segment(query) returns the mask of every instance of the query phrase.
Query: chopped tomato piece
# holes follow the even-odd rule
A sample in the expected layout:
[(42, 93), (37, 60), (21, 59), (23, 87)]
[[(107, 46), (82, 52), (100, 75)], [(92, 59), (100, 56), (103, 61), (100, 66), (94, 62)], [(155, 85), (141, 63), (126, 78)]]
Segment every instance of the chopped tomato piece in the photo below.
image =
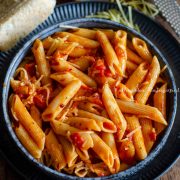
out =
[(43, 90), (39, 90), (41, 91), (38, 91), (36, 95), (35, 94), (33, 101), (34, 99), (34, 104), (39, 108), (42, 110), (46, 108), (46, 92)]
[(157, 133), (156, 135), (155, 129), (151, 129), (153, 130), (149, 133), (149, 136), (151, 140), (152, 141), (156, 141)]
[(28, 63), (30, 64), (26, 64), (24, 67), (28, 73), (31, 77), (36, 75), (35, 63)]
[(106, 77), (112, 77), (112, 74), (109, 69), (106, 69), (104, 73)]
[(70, 135), (71, 141), (72, 139), (73, 144), (79, 148), (82, 148), (83, 142), (84, 144), (84, 139), (81, 137), (79, 133), (73, 133)]

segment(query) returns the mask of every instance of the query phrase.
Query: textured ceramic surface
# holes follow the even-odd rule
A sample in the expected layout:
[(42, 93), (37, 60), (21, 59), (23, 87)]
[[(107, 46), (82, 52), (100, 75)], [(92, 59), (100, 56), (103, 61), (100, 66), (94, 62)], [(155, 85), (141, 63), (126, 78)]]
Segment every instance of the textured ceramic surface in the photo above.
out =
[[(5, 84), (3, 91), (1, 87), (2, 97), (1, 96), (3, 113), (1, 110), (1, 121), (0, 132), (3, 133), (3, 137), (1, 141), (1, 150), (11, 163), (16, 165), (17, 170), (21, 171), (21, 174), (27, 178), (34, 179), (42, 179), (48, 176), (55, 179), (59, 177), (66, 179), (79, 179), (74, 177), (62, 174), (48, 168), (40, 164), (29, 155), (19, 142), (12, 130), (7, 110), (7, 100), (9, 88), (9, 79), (13, 74), (18, 65), (30, 47), (33, 41), (38, 37), (43, 38), (59, 30), (60, 30), (58, 22), (69, 20), (67, 19), (79, 18), (89, 14), (92, 12), (108, 9), (116, 5), (108, 3), (93, 2), (87, 3), (73, 3), (56, 7), (54, 14), (26, 38), (19, 43), (15, 48), (8, 52), (0, 54), (0, 60), (1, 82)], [(169, 123), (168, 127), (160, 139), (158, 144), (146, 159), (130, 169), (118, 174), (102, 178), (105, 179), (120, 179), (118, 178), (127, 179), (135, 179), (139, 178), (144, 179), (151, 179), (156, 177), (166, 169), (178, 157), (180, 141), (179, 136), (180, 124), (178, 121), (178, 116), (176, 116), (175, 124), (173, 125), (173, 119), (175, 115), (176, 105), (176, 93), (170, 93), (168, 97), (169, 107)], [(151, 20), (137, 12), (134, 12), (135, 21), (140, 25), (141, 32), (146, 37), (139, 36), (144, 39), (149, 43), (152, 50), (158, 57), (162, 65), (168, 61), (169, 64), (165, 74), (168, 78), (169, 82), (169, 86), (172, 90), (176, 88), (174, 79), (170, 69), (172, 69), (176, 82), (178, 88), (180, 83), (180, 79), (177, 75), (180, 69), (180, 65), (178, 61), (180, 58), (178, 53), (180, 48), (177, 42), (165, 31), (158, 25)], [(119, 25), (119, 24), (104, 20), (90, 19), (80, 19), (78, 20), (74, 20), (63, 23), (64, 24), (86, 27), (92, 27), (111, 28), (115, 29), (119, 28), (127, 30), (126, 27)], [(128, 31), (138, 36), (135, 31), (128, 29)], [(151, 39), (152, 43), (146, 39)], [(51, 26), (56, 23), (58, 25)], [(157, 47), (155, 49), (154, 43)], [(168, 139), (168, 136), (170, 132), (170, 136)], [(47, 173), (48, 171), (48, 175), (44, 175)], [(173, 129), (171, 131), (172, 125)], [(166, 143), (167, 137), (168, 141)], [(172, 145), (176, 144), (176, 146)]]

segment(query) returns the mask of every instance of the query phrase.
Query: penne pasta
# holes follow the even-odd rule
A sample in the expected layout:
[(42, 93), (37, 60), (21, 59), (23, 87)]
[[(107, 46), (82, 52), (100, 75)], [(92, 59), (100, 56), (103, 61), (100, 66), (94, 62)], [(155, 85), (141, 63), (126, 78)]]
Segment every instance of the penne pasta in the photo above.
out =
[(76, 68), (66, 61), (62, 61), (54, 60), (55, 61), (51, 63), (52, 67), (53, 70), (54, 68), (54, 70), (59, 72), (60, 70), (60, 72), (63, 71), (68, 71), (73, 75), (79, 79), (85, 84), (88, 86), (92, 87), (96, 87), (96, 82), (88, 76)]
[(102, 177), (103, 176), (107, 176), (111, 174), (108, 168), (104, 162), (99, 162), (101, 163), (91, 164), (87, 164), (87, 165), (92, 172), (96, 174), (98, 174), (96, 175)]
[(100, 44), (105, 55), (105, 59), (108, 66), (112, 74), (112, 75), (116, 75), (117, 74), (122, 77), (123, 75), (123, 73), (120, 67), (121, 67), (119, 61), (115, 52), (107, 37), (103, 32), (99, 31), (97, 31), (97, 38), (100, 43)]
[(113, 95), (114, 93), (115, 98), (117, 98), (123, 100), (132, 101), (134, 100), (133, 95), (130, 89), (125, 85), (119, 82), (121, 81), (118, 80), (116, 81), (112, 84), (112, 82), (108, 82), (111, 88)]
[(17, 127), (16, 125), (14, 129), (16, 134), (16, 135), (22, 144), (29, 152), (33, 157), (37, 159), (41, 157), (42, 151), (36, 144), (28, 133), (25, 129), (20, 123)]
[[(154, 102), (154, 106), (161, 112), (164, 118), (166, 118), (166, 95), (167, 87), (167, 83), (166, 83), (160, 87), (155, 93), (153, 98)], [(162, 132), (165, 128), (165, 125), (158, 123), (154, 123), (154, 125), (157, 135)]]
[(93, 140), (94, 145), (92, 149), (95, 151), (95, 152), (102, 160), (108, 167), (110, 169), (112, 168), (114, 163), (114, 159), (113, 154), (110, 148), (97, 134), (93, 133), (92, 135), (91, 133), (91, 136)]
[(16, 118), (22, 125), (26, 130), (28, 132), (29, 136), (31, 136), (33, 140), (37, 145), (40, 149), (41, 150), (43, 150), (45, 141), (45, 135), (41, 128), (38, 125), (32, 118), (31, 116), (22, 102), (18, 95), (14, 95), (12, 99), (11, 110), (15, 116), (15, 120)]
[(42, 114), (42, 119), (45, 121), (50, 121), (55, 119), (58, 115), (64, 108), (81, 87), (81, 82), (78, 80), (74, 80), (76, 81), (73, 81), (69, 84), (61, 91), (60, 92), (51, 102), (47, 107)]
[(144, 118), (143, 118), (139, 120), (141, 125), (143, 135), (144, 139), (144, 141), (147, 153), (149, 153), (153, 146), (156, 139), (156, 133), (153, 127), (152, 122), (151, 120)]
[(160, 66), (158, 60), (156, 56), (154, 56), (151, 64), (149, 68), (149, 71), (146, 77), (144, 82), (142, 83), (138, 93), (135, 95), (135, 99), (138, 103), (145, 104), (148, 99), (155, 84), (160, 73)]
[(143, 61), (143, 59), (142, 59), (135, 53), (130, 49), (128, 48), (126, 49), (127, 51), (127, 57), (129, 61), (131, 61), (136, 64), (141, 64)]
[(125, 85), (126, 85), (126, 86), (130, 91), (131, 89), (132, 94), (134, 95), (137, 91), (139, 87), (140, 84), (142, 83), (146, 76), (148, 71), (148, 67), (146, 63), (141, 63), (133, 73), (128, 79)]
[[(89, 39), (96, 40), (96, 30), (81, 28), (77, 28), (79, 29), (75, 29), (73, 32), (73, 34), (84, 37)], [(114, 31), (113, 30), (109, 30), (99, 29), (101, 31), (105, 33), (109, 40), (110, 38), (110, 40), (113, 39), (114, 35)]]
[(89, 132), (83, 131), (74, 127), (71, 126), (65, 123), (60, 122), (56, 120), (55, 120), (51, 122), (51, 126), (56, 134), (64, 136), (69, 137), (69, 138), (74, 145), (81, 149), (87, 150), (88, 149), (92, 147), (93, 147), (93, 142)]
[(59, 171), (65, 167), (67, 163), (65, 159), (65, 158), (62, 146), (58, 141), (55, 135), (51, 129), (46, 136), (46, 139), (45, 144), (46, 148), (52, 159), (52, 164), (55, 169)]
[(88, 48), (93, 48), (91, 49), (96, 48), (100, 47), (99, 46), (99, 42), (83, 37), (70, 33), (66, 32), (59, 32), (55, 33), (56, 38), (57, 37), (62, 37), (60, 38), (67, 37), (67, 41), (72, 42), (76, 42), (83, 46), (83, 47)]
[(145, 105), (137, 103), (127, 101), (123, 101), (118, 99), (116, 101), (119, 107), (123, 113), (125, 113), (137, 115), (140, 117), (145, 117), (149, 119), (154, 120), (156, 122), (158, 122), (162, 124), (167, 125), (167, 123), (162, 114), (157, 108), (147, 105)]
[(46, 59), (44, 49), (42, 42), (38, 39), (37, 39), (34, 44), (32, 50), (33, 54), (34, 54), (37, 66), (37, 71), (38, 69), (39, 74), (43, 76), (42, 81), (43, 85), (47, 84), (51, 84), (51, 81), (49, 77), (50, 73), (50, 68), (47, 60)]
[(88, 150), (81, 149), (76, 147), (76, 151), (80, 158), (82, 160), (86, 162), (89, 162), (90, 157), (89, 156)]
[(146, 42), (138, 38), (134, 37), (132, 40), (133, 45), (136, 51), (142, 59), (147, 60), (149, 62), (151, 62), (153, 57), (152, 56), (152, 55), (149, 50), (147, 46)]
[(108, 85), (109, 84), (104, 84), (103, 88), (102, 89), (102, 99), (109, 116), (114, 123), (116, 124), (117, 128), (117, 139), (120, 141), (122, 138), (125, 132), (127, 124), (125, 119), (119, 107), (118, 106), (117, 102), (116, 102), (110, 89)]
[(131, 40), (127, 39), (127, 48), (135, 52), (136, 51), (133, 45)]
[(103, 110), (104, 110), (101, 106), (94, 103), (83, 101), (85, 102), (80, 102), (78, 105), (79, 108), (85, 111), (91, 112), (91, 113), (95, 114), (100, 115)]
[(58, 140), (59, 140), (62, 146), (65, 158), (69, 168), (70, 167), (71, 167), (76, 163), (78, 155), (75, 149), (75, 146), (66, 138), (62, 136), (58, 136)]
[(168, 66), (160, 67), (160, 63), (144, 40), (142, 40), (121, 28), (117, 30), (110, 29), (88, 28), (81, 28), (63, 25), (62, 28), (71, 30), (67, 32), (58, 32), (42, 40), (38, 39), (34, 42), (33, 47), (16, 70), (13, 77), (10, 78), (11, 92), (8, 96), (9, 111), (14, 119), (12, 121), (12, 126), (19, 140), (29, 153), (41, 163), (48, 167), (61, 172), (74, 176), (93, 178), (107, 176), (105, 179), (111, 178), (111, 175), (122, 171), (133, 166), (141, 160), (144, 160), (150, 152), (155, 144), (157, 136), (165, 129), (168, 124), (166, 120), (166, 110), (168, 103), (166, 99), (166, 95), (168, 79), (162, 74)]
[(78, 116), (81, 117), (90, 118), (94, 120), (95, 120), (99, 127), (100, 127), (101, 131), (105, 132), (114, 133), (118, 130), (117, 129), (114, 123), (108, 119), (98, 115), (85, 111), (81, 110), (78, 110)]
[(37, 107), (34, 105), (32, 106), (31, 106), (30, 110), (30, 114), (31, 116), (39, 126), (41, 129), (42, 127), (42, 123), (41, 114)]
[(92, 64), (94, 61), (95, 63), (95, 58), (92, 56), (81, 56), (81, 57), (73, 59), (70, 59), (68, 60), (71, 64), (72, 65), (75, 67), (77, 67), (79, 70), (84, 71), (88, 70), (88, 69), (91, 63)]
[(131, 73), (134, 72), (137, 68), (138, 66), (134, 63), (131, 61), (127, 60), (126, 65), (126, 69), (129, 74), (133, 74)]
[(147, 157), (147, 153), (146, 148), (144, 142), (144, 140), (142, 132), (140, 128), (141, 127), (139, 121), (139, 119), (135, 116), (125, 116), (128, 126), (129, 130), (132, 131), (136, 129), (137, 129), (132, 136), (133, 143), (135, 148), (137, 158), (140, 160), (142, 160), (146, 158)]
[(68, 117), (67, 121), (66, 119), (65, 122), (66, 123), (77, 128), (84, 130), (88, 130), (101, 131), (100, 127), (98, 125), (94, 119), (87, 118), (75, 117)]
[(115, 173), (119, 172), (120, 168), (120, 160), (117, 149), (116, 144), (114, 137), (115, 136), (111, 133), (104, 133), (104, 131), (101, 135), (102, 139), (111, 149), (113, 154), (114, 160), (114, 164), (112, 168), (110, 169), (111, 173)]
[(121, 161), (122, 161), (128, 164), (132, 164), (134, 160), (135, 154), (135, 148), (133, 144), (132, 140), (128, 139), (126, 140), (125, 140), (122, 142), (121, 143), (119, 150), (119, 154)]
[(126, 46), (127, 40), (127, 33), (125, 31), (119, 30), (116, 32), (115, 33), (114, 42), (115, 46), (114, 44), (115, 47), (114, 47), (117, 57), (119, 61), (119, 65), (121, 70), (121, 74), (123, 74), (125, 76), (126, 63), (127, 59), (127, 50)]
[(83, 48), (82, 46), (78, 46), (76, 47), (75, 47), (73, 51), (69, 54), (69, 57), (74, 58), (78, 58), (83, 56), (87, 56), (91, 54), (93, 54), (97, 51), (94, 49)]
[(76, 165), (74, 173), (79, 177), (85, 177), (87, 175), (88, 171), (88, 169), (82, 161), (80, 162)]
[[(54, 81), (55, 80), (61, 84), (61, 85), (66, 86), (73, 81), (76, 80), (76, 81), (79, 80), (79, 79), (71, 74), (72, 73), (66, 72), (56, 72), (58, 73), (54, 73), (50, 75), (50, 79), (51, 77)], [(81, 81), (82, 85), (84, 85), (86, 84), (83, 84)]]

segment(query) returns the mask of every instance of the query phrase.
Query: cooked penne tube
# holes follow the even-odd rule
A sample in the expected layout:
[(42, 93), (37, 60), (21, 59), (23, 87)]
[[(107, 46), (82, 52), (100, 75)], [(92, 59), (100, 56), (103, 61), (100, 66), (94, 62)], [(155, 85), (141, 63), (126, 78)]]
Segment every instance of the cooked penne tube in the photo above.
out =
[(88, 48), (93, 48), (91, 49), (96, 48), (100, 47), (99, 46), (99, 42), (86, 38), (70, 33), (66, 32), (59, 32), (55, 33), (56, 38), (57, 37), (62, 37), (60, 38), (67, 37), (67, 41), (72, 42), (76, 42), (83, 46), (83, 47)]
[(96, 82), (91, 78), (85, 74), (81, 71), (76, 68), (66, 61), (62, 61), (54, 60), (52, 63), (52, 69), (54, 69), (56, 71), (68, 71), (73, 75), (79, 79), (85, 84), (88, 86), (92, 87), (96, 87)]
[(79, 46), (75, 47), (75, 48), (69, 55), (69, 57), (74, 58), (78, 58), (82, 56), (86, 56), (92, 54), (96, 51), (95, 49), (91, 49), (83, 48), (82, 46)]
[(142, 59), (147, 60), (149, 62), (151, 62), (153, 57), (152, 56), (152, 55), (149, 50), (147, 46), (146, 42), (138, 38), (134, 37), (132, 40), (133, 45), (135, 49), (136, 50), (140, 57), (142, 57)]
[(13, 78), (12, 77), (10, 81), (11, 87), (13, 90), (13, 91), (17, 91), (17, 90), (20, 86), (21, 81), (17, 80), (16, 80)]
[(123, 100), (132, 101), (134, 100), (133, 95), (130, 89), (125, 85), (121, 83), (120, 83), (119, 79), (118, 81), (114, 81), (116, 82), (112, 84), (112, 82), (108, 82), (111, 88), (113, 95), (114, 93), (115, 98), (117, 98)]
[(101, 131), (100, 127), (98, 125), (94, 119), (87, 118), (77, 117), (67, 117), (69, 118), (65, 120), (65, 124), (66, 123), (72, 126), (73, 126), (82, 130), (88, 130)]
[(117, 74), (122, 77), (123, 75), (123, 73), (121, 69), (121, 65), (120, 64), (117, 56), (114, 50), (107, 37), (103, 32), (99, 31), (97, 31), (97, 38), (100, 43), (101, 46), (105, 55), (105, 59), (108, 66), (112, 74), (112, 75), (116, 75)]
[(90, 157), (89, 156), (88, 150), (81, 149), (76, 147), (76, 151), (80, 158), (82, 160), (86, 162), (89, 162)]
[(39, 126), (41, 129), (42, 127), (42, 123), (41, 114), (37, 107), (34, 105), (32, 107), (31, 105), (30, 112), (31, 116), (36, 122)]
[(127, 33), (125, 31), (119, 30), (116, 32), (115, 33), (114, 42), (115, 46), (114, 44), (115, 47), (114, 47), (117, 57), (119, 61), (119, 65), (122, 73), (125, 77), (126, 62), (127, 60), (127, 53), (126, 49), (127, 50), (126, 46), (127, 40)]
[(68, 103), (77, 92), (80, 88), (81, 86), (81, 82), (78, 80), (74, 80), (76, 81), (73, 81), (64, 88), (51, 102), (47, 107), (42, 114), (42, 119), (45, 121), (50, 121), (56, 118), (58, 115)]
[(85, 165), (83, 161), (80, 162), (76, 164), (74, 173), (79, 177), (85, 177), (87, 175), (88, 171), (88, 169)]
[(72, 30), (72, 34), (73, 34), (84, 37), (90, 39), (95, 40), (96, 38), (96, 31), (91, 29), (79, 28), (75, 29)]
[(55, 135), (51, 129), (46, 136), (46, 139), (45, 144), (46, 148), (52, 159), (52, 164), (57, 171), (58, 169), (58, 171), (62, 169), (66, 166), (67, 163), (65, 158), (64, 155), (63, 149), (61, 144), (58, 141)]
[(127, 48), (128, 48), (133, 51), (135, 52), (136, 51), (133, 45), (131, 40), (127, 39)]
[(152, 121), (150, 119), (142, 118), (140, 119), (139, 119), (141, 126), (142, 131), (144, 139), (144, 141), (147, 153), (149, 154), (149, 153), (153, 146), (156, 139), (156, 133), (154, 127), (153, 129)]
[(42, 151), (36, 144), (28, 133), (20, 123), (17, 127), (16, 125), (14, 129), (16, 134), (18, 138), (22, 144), (29, 152), (33, 157), (37, 159), (41, 157)]
[[(154, 97), (154, 106), (159, 109), (159, 110), (162, 114), (164, 117), (165, 119), (166, 117), (166, 95), (167, 87), (167, 83), (166, 83), (163, 85), (155, 92)], [(157, 135), (162, 132), (165, 128), (165, 126), (164, 125), (159, 123), (155, 123), (154, 125)]]
[(116, 143), (114, 137), (115, 136), (111, 133), (104, 133), (104, 131), (101, 135), (102, 140), (111, 148), (113, 154), (114, 160), (114, 164), (112, 168), (111, 170), (110, 168), (111, 173), (115, 173), (119, 172), (120, 168), (120, 161), (119, 156), (117, 150)]
[(94, 103), (83, 101), (85, 102), (80, 102), (78, 105), (79, 108), (85, 111), (91, 112), (91, 113), (95, 114), (100, 115), (103, 110), (104, 110), (101, 106)]
[(129, 168), (131, 166), (125, 163), (121, 163), (120, 170), (120, 172), (125, 170)]
[(146, 76), (148, 71), (148, 67), (146, 63), (141, 63), (129, 78), (125, 84), (126, 85), (128, 89), (130, 89), (133, 95), (137, 92), (138, 89), (140, 84), (142, 83)]
[(139, 89), (140, 91), (135, 95), (135, 99), (138, 103), (145, 104), (148, 99), (155, 84), (160, 73), (160, 65), (158, 60), (156, 56), (154, 56), (151, 64), (149, 68), (149, 71), (146, 77), (144, 82), (141, 85), (140, 89)]
[(52, 43), (47, 52), (47, 56), (49, 56), (53, 55), (54, 52), (59, 51), (57, 52), (61, 55), (68, 56), (79, 44), (75, 42), (64, 42), (64, 40), (61, 40), (60, 38), (58, 39), (54, 39), (53, 43)]
[(133, 163), (133, 162), (135, 159), (135, 148), (133, 143), (131, 139), (129, 139), (131, 138), (127, 139), (121, 142), (121, 144), (119, 148), (119, 154), (121, 161), (126, 163), (129, 164)]
[(52, 44), (55, 40), (54, 38), (53, 40), (53, 38), (49, 36), (49, 37), (46, 38), (42, 41), (44, 49), (49, 49)]
[(139, 64), (143, 62), (143, 58), (142, 60), (138, 55), (128, 48), (126, 49), (127, 51), (127, 56), (128, 60), (134, 62), (135, 64)]
[(102, 99), (109, 116), (114, 123), (116, 124), (117, 128), (117, 137), (119, 141), (121, 140), (125, 132), (127, 124), (126, 125), (126, 121), (115, 99), (114, 98), (114, 97), (107, 83), (105, 84), (104, 85), (102, 89)]
[(131, 132), (135, 130), (136, 130), (132, 136), (134, 147), (135, 147), (136, 155), (139, 160), (143, 160), (144, 159), (147, 157), (147, 153), (146, 148), (144, 142), (144, 140), (142, 132), (140, 128), (141, 126), (140, 127), (139, 119), (135, 116), (125, 116), (126, 118), (126, 122), (127, 120), (128, 127)]
[(131, 73), (136, 70), (138, 66), (134, 63), (131, 61), (127, 60), (126, 65), (126, 70), (130, 73)]
[(91, 164), (92, 163), (87, 164), (87, 165), (92, 172), (96, 174), (98, 174), (96, 175), (100, 177), (103, 176), (107, 176), (111, 174), (108, 168), (104, 162), (99, 162), (101, 163)]
[(84, 117), (94, 119), (98, 125), (100, 127), (101, 131), (105, 132), (114, 133), (118, 130), (117, 129), (114, 123), (110, 120), (101, 116), (85, 111), (81, 110), (78, 110), (78, 116), (80, 117)]
[[(73, 32), (73, 34), (84, 37), (89, 39), (96, 40), (96, 30), (81, 28), (77, 28), (79, 29), (75, 29)], [(113, 39), (114, 35), (114, 31), (113, 30), (109, 30), (99, 29), (101, 31), (105, 33), (109, 40), (110, 38), (110, 40)]]
[(39, 73), (39, 74), (43, 76), (42, 81), (43, 85), (48, 84), (52, 83), (51, 82), (50, 78), (49, 77), (50, 73), (50, 69), (48, 61), (46, 59), (44, 49), (42, 42), (38, 39), (37, 39), (34, 44), (32, 49), (33, 55), (34, 53), (36, 63), (37, 65), (37, 69)]
[(92, 135), (91, 133), (91, 136), (93, 140), (94, 145), (92, 149), (95, 151), (95, 152), (102, 160), (108, 167), (110, 170), (113, 166), (114, 164), (114, 159), (113, 154), (111, 149), (97, 134), (93, 133)]
[(22, 125), (26, 130), (40, 149), (41, 150), (45, 149), (44, 148), (45, 139), (45, 135), (41, 128), (38, 125), (33, 119), (22, 102), (18, 95), (14, 95), (12, 99), (11, 110), (13, 113), (11, 114), (15, 115), (15, 119), (17, 119)]
[(145, 117), (149, 119), (154, 120), (156, 122), (158, 122), (162, 124), (167, 125), (167, 123), (162, 114), (157, 108), (147, 105), (145, 105), (141, 104), (128, 101), (124, 101), (117, 99), (116, 100), (116, 101), (119, 107), (123, 113), (125, 113), (137, 115), (140, 117)]
[[(50, 79), (51, 78), (55, 80), (61, 84), (61, 85), (66, 86), (70, 83), (75, 80), (79, 80), (79, 79), (71, 74), (72, 73), (66, 72), (56, 72), (58, 73), (54, 73), (50, 75)], [(87, 86), (82, 82), (81, 81), (82, 85)]]
[(22, 87), (21, 82), (22, 81), (16, 80), (13, 79), (13, 77), (10, 81), (11, 86), (14, 92), (18, 93), (16, 94), (28, 95), (29, 93), (29, 87), (28, 86), (24, 84)]
[(84, 71), (88, 70), (89, 67), (91, 63), (95, 62), (95, 58), (92, 56), (81, 56), (81, 57), (73, 59), (69, 59), (68, 61), (71, 62), (74, 67), (76, 67), (82, 71)]
[(68, 167), (71, 167), (76, 163), (78, 155), (75, 149), (75, 146), (66, 138), (62, 136), (58, 136), (58, 140), (59, 140), (62, 146), (66, 161), (68, 165)]
[(71, 126), (65, 123), (60, 122), (56, 120), (55, 120), (50, 123), (55, 133), (59, 135), (66, 136), (68, 137), (69, 135), (68, 133), (70, 133), (70, 136), (69, 138), (73, 144), (79, 148), (86, 150), (92, 147), (93, 147), (93, 142), (89, 132), (83, 131), (74, 127)]
[(65, 42), (66, 39), (60, 38), (54, 38), (56, 39), (49, 37), (45, 39), (44, 39), (42, 43), (43, 43), (44, 48), (48, 50), (47, 53), (48, 56), (52, 55), (57, 49), (61, 54), (69, 55), (79, 44), (75, 42)]

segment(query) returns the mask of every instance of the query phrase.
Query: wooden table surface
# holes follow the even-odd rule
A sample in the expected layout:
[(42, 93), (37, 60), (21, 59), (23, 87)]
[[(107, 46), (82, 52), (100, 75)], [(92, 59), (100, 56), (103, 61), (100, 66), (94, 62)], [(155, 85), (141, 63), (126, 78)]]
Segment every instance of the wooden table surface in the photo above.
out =
[[(19, 180), (23, 179), (15, 172), (15, 170), (10, 167), (5, 161), (1, 155), (0, 156), (0, 180)], [(165, 174), (159, 179), (161, 180), (180, 180), (180, 158), (171, 169)], [(180, 42), (180, 40), (177, 36), (174, 31), (166, 21), (161, 17), (157, 17), (156, 20), (161, 23), (164, 27), (165, 28)], [(70, 1), (71, 0), (57, 0), (58, 4), (60, 2)], [(178, 0), (179, 1), (180, 3), (180, 0)]]

